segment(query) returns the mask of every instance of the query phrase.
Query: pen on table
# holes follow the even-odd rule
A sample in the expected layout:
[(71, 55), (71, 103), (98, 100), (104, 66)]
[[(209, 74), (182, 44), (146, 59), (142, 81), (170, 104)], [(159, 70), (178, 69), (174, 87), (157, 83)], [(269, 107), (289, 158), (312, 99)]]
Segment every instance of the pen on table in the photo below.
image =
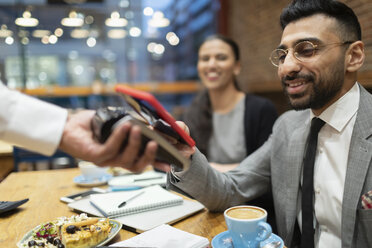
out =
[(118, 208), (120, 208), (124, 206), (130, 201), (142, 194), (145, 192), (143, 191), (140, 192), (132, 196), (124, 201), (118, 205)]
[(143, 187), (137, 186), (110, 186), (108, 190), (109, 192), (118, 191), (129, 191), (141, 189)]
[(156, 177), (141, 178), (135, 179), (133, 180), (134, 182), (139, 181), (144, 181), (148, 180), (161, 179), (165, 177), (163, 176), (154, 176)]

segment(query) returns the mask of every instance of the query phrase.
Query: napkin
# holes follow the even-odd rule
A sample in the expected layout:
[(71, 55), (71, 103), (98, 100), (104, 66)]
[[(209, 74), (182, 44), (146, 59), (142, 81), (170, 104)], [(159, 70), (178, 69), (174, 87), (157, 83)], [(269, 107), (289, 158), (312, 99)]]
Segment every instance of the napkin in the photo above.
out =
[(361, 199), (362, 207), (365, 209), (372, 209), (372, 190), (371, 190), (365, 194), (362, 195)]

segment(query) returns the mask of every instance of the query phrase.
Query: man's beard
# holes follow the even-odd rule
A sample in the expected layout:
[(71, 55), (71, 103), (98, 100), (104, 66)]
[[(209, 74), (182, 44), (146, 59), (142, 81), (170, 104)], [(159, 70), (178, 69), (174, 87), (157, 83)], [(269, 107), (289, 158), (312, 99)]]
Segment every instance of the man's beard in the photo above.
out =
[[(319, 80), (315, 83), (315, 76), (311, 74), (306, 75), (302, 74), (297, 74), (293, 76), (287, 76), (282, 79), (282, 83), (284, 94), (287, 96), (289, 103), (293, 109), (298, 110), (303, 110), (308, 108), (315, 109), (320, 109), (332, 100), (340, 91), (343, 85), (344, 81), (344, 73), (343, 64), (338, 64), (328, 73), (324, 76), (319, 78)], [(286, 91), (286, 87), (285, 80), (292, 80), (297, 79), (301, 78), (305, 80), (307, 84), (312, 84), (312, 91), (308, 92), (304, 92), (299, 94), (293, 94), (289, 96), (288, 92)], [(310, 94), (306, 100), (300, 101), (306, 94)]]

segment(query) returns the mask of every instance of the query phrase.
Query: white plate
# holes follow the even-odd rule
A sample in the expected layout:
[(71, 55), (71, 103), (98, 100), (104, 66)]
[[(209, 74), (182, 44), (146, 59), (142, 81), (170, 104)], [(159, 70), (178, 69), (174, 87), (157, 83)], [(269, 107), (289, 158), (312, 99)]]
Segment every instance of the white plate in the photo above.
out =
[[(215, 236), (212, 240), (212, 248), (233, 248), (232, 240), (230, 235), (228, 231), (225, 231)], [(260, 243), (260, 247), (262, 247), (266, 244), (275, 241), (281, 241), (281, 245), (280, 248), (283, 248), (284, 244), (283, 240), (278, 236), (274, 234), (270, 234), (272, 235), (267, 239), (263, 241)]]
[[(110, 219), (109, 221), (112, 227), (109, 234), (107, 238), (96, 246), (97, 248), (106, 244), (110, 241), (118, 234), (122, 227), (122, 224), (119, 222), (115, 220)], [(34, 230), (38, 229), (41, 226), (39, 225), (31, 230), (23, 236), (23, 238), (17, 243), (17, 247), (21, 248), (25, 248), (28, 247), (26, 243), (26, 246), (22, 246), (22, 244), (32, 236)]]
[(100, 178), (93, 181), (91, 180), (86, 180), (83, 176), (83, 175), (76, 176), (73, 181), (74, 181), (74, 183), (80, 186), (87, 187), (91, 187), (103, 185), (108, 183), (107, 182), (112, 178), (112, 175), (108, 174), (105, 174)]

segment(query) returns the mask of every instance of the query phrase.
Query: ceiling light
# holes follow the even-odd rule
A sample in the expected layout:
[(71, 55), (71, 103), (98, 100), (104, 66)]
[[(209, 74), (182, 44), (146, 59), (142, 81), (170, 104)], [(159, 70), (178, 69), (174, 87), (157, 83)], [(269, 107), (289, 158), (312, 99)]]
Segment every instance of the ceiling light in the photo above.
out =
[(135, 37), (139, 37), (141, 34), (141, 29), (140, 29), (137, 27), (134, 27), (130, 28), (129, 32), (130, 36)]
[(164, 53), (165, 49), (165, 47), (161, 44), (156, 44), (154, 48), (154, 53), (159, 54), (159, 55)]
[(54, 35), (50, 35), (48, 39), (48, 40), (50, 44), (53, 44), (57, 43), (58, 39), (58, 37)]
[(127, 25), (128, 23), (128, 21), (124, 18), (120, 18), (120, 16), (119, 12), (115, 11), (111, 13), (111, 17), (106, 19), (105, 24), (106, 26), (113, 27), (123, 27)]
[(128, 9), (125, 13), (125, 18), (128, 19), (133, 19), (134, 17), (134, 12), (129, 10)]
[(57, 37), (61, 37), (62, 36), (64, 31), (63, 30), (62, 28), (58, 28), (56, 29), (55, 29), (54, 33)]
[(11, 45), (14, 43), (14, 38), (10, 36), (6, 38), (5, 41), (6, 44)]
[(143, 14), (146, 16), (151, 16), (153, 13), (154, 12), (152, 8), (150, 7), (146, 7), (145, 9), (144, 7)]
[(173, 32), (168, 32), (166, 36), (166, 38), (168, 41), (170, 45), (174, 46), (178, 45), (180, 40), (179, 39), (177, 35)]
[(6, 25), (2, 25), (0, 31), (0, 38), (4, 38), (9, 37), (13, 35), (13, 32), (10, 30), (8, 30)]
[(71, 37), (76, 39), (80, 39), (87, 38), (89, 35), (89, 31), (85, 29), (75, 29), (71, 31)]
[(125, 8), (129, 7), (130, 4), (128, 0), (122, 0), (119, 2), (119, 6), (122, 8)]
[(93, 23), (94, 21), (94, 17), (90, 15), (88, 16), (86, 16), (85, 19), (85, 23), (89, 25)]
[(121, 39), (126, 37), (127, 33), (127, 31), (122, 29), (112, 29), (107, 32), (107, 36), (112, 39)]
[(74, 50), (73, 50), (68, 53), (68, 57), (70, 60), (74, 60), (78, 58), (79, 56), (79, 55), (78, 51)]
[(44, 44), (48, 44), (49, 42), (49, 36), (45, 36), (41, 38), (41, 42)]
[(152, 19), (149, 20), (148, 24), (153, 27), (161, 28), (162, 27), (166, 27), (168, 26), (170, 22), (169, 19), (165, 18), (163, 13), (161, 11), (157, 11), (153, 14)]
[(25, 45), (29, 44), (29, 39), (27, 37), (23, 37), (21, 40), (21, 42), (24, 46)]
[(96, 44), (96, 39), (93, 37), (89, 37), (86, 42), (89, 48), (90, 47), (94, 47)]
[(52, 33), (48, 30), (44, 30), (38, 29), (36, 31), (35, 29), (32, 33), (32, 36), (36, 38), (41, 38), (45, 36), (48, 36)]
[(19, 26), (28, 27), (33, 27), (37, 26), (39, 22), (36, 18), (32, 18), (31, 16), (31, 12), (29, 11), (24, 11), (22, 17), (20, 17), (15, 20), (15, 24)]
[(147, 48), (148, 52), (153, 53), (154, 51), (154, 49), (157, 44), (154, 42), (150, 42), (147, 46)]
[(78, 13), (74, 11), (72, 11), (69, 13), (69, 17), (64, 18), (61, 20), (61, 24), (68, 27), (81, 27), (84, 23), (83, 15)]

